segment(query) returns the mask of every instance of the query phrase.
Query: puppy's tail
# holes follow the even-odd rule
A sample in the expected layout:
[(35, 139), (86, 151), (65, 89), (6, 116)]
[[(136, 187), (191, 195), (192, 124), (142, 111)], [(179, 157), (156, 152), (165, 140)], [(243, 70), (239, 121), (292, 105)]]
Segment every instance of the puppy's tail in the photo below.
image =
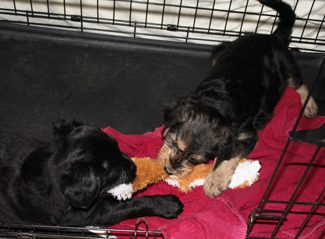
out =
[(296, 18), (295, 14), (291, 7), (286, 3), (281, 0), (258, 0), (260, 3), (265, 5), (271, 8), (279, 13), (280, 22), (279, 23), (277, 28), (272, 35), (276, 36), (287, 45), (289, 45), (293, 26)]

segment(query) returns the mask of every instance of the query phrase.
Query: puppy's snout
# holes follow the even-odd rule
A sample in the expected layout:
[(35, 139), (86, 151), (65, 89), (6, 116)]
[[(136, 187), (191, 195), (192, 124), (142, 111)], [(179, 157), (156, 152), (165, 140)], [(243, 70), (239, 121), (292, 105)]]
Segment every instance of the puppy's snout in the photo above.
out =
[(173, 173), (170, 168), (169, 168), (165, 166), (164, 169), (165, 172), (169, 175), (173, 175)]

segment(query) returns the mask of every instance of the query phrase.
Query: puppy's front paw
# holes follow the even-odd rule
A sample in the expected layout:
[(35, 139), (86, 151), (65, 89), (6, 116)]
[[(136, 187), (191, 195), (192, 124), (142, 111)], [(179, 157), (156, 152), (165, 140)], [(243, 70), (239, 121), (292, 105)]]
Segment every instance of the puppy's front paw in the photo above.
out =
[[(318, 107), (316, 102), (312, 96), (311, 95), (308, 101), (304, 111), (304, 115), (309, 118), (316, 116), (318, 112)], [(307, 99), (309, 94), (309, 90), (308, 89), (305, 85), (301, 85), (301, 87), (297, 89), (297, 92), (300, 96), (302, 104), (306, 104), (305, 103)]]
[(121, 184), (113, 188), (106, 192), (112, 195), (115, 198), (120, 201), (122, 200), (124, 201), (132, 198), (132, 184)]
[(304, 111), (304, 115), (309, 118), (315, 117), (317, 115), (318, 111), (318, 107), (316, 102), (312, 96), (311, 96), (308, 101), (308, 102)]
[(210, 197), (215, 197), (219, 195), (225, 190), (227, 189), (230, 182), (228, 182), (225, 180), (224, 179), (220, 173), (213, 171), (212, 171), (205, 180), (203, 187), (204, 189), (205, 194)]
[(183, 204), (175, 195), (163, 195), (165, 196), (161, 196), (157, 197), (158, 203), (160, 211), (159, 214), (163, 217), (168, 219), (177, 218), (177, 217), (183, 210), (184, 205)]
[(238, 163), (241, 158), (239, 155), (235, 157), (228, 160), (222, 161), (218, 167), (212, 171), (210, 173), (207, 178), (206, 178), (203, 186), (204, 188), (205, 194), (210, 197), (218, 196), (219, 195), (228, 188), (229, 185), (231, 181), (232, 176)]

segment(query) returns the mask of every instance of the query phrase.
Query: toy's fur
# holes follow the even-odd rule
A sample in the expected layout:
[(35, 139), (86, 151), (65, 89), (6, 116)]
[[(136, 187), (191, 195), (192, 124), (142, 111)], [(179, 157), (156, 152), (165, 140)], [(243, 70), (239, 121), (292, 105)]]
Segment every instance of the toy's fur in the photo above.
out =
[[(193, 187), (200, 186), (205, 180), (213, 169), (213, 164), (202, 164), (194, 166), (191, 172), (185, 176), (177, 175), (179, 176), (173, 175), (171, 176), (166, 173), (163, 168), (159, 161), (148, 158), (131, 158), (135, 163), (137, 167), (137, 172), (135, 180), (132, 185), (133, 192), (136, 192), (146, 188), (151, 185), (159, 182), (164, 180), (168, 183), (174, 186), (178, 187), (181, 192), (190, 192)], [(255, 171), (251, 170), (250, 175), (241, 175), (244, 172), (239, 172), (237, 173), (242, 176), (240, 181), (234, 182), (235, 187), (231, 188), (242, 188), (247, 187), (257, 180), (259, 174)], [(241, 163), (254, 162), (246, 159), (241, 159), (239, 166)], [(242, 181), (243, 177), (245, 181)]]
[(136, 192), (146, 188), (150, 185), (157, 183), (167, 178), (168, 178), (168, 174), (164, 171), (163, 167), (155, 160), (151, 160), (153, 159), (146, 157), (144, 158), (132, 158), (132, 159), (135, 163), (137, 168), (136, 177), (132, 185), (132, 188), (133, 192)]
[[(272, 116), (273, 110), (287, 86), (294, 87), (301, 96), (302, 101), (305, 101), (308, 90), (302, 83), (301, 76), (297, 64), (288, 49), (291, 31), (295, 20), (295, 15), (290, 6), (279, 0), (259, 0), (264, 4), (278, 11), (280, 20), (278, 27), (272, 35), (252, 34), (240, 37), (233, 42), (222, 45), (219, 49), (220, 53), (213, 56), (213, 69), (206, 79), (190, 94), (173, 102), (165, 109), (164, 118), (165, 129), (164, 134), (165, 140), (158, 156), (159, 160), (163, 162), (167, 173), (173, 175), (187, 175), (195, 165), (205, 163), (211, 160), (215, 160), (214, 170), (209, 174), (204, 186), (205, 193), (209, 196), (216, 196), (229, 187), (229, 183), (240, 158), (245, 157), (254, 147), (257, 140), (257, 131), (263, 128)], [(309, 117), (314, 116), (317, 112), (317, 105), (311, 97), (304, 114)]]
[(126, 219), (147, 216), (157, 216), (167, 218), (175, 218), (181, 213), (183, 205), (175, 195), (150, 196), (139, 197), (122, 202), (114, 198), (108, 191), (123, 185), (132, 183), (136, 175), (136, 167), (129, 157), (122, 153), (114, 139), (97, 128), (76, 122), (58, 124), (54, 128), (54, 137), (46, 143), (14, 133), (0, 130), (0, 223), (13, 223), (57, 225), (67, 226), (112, 225)]

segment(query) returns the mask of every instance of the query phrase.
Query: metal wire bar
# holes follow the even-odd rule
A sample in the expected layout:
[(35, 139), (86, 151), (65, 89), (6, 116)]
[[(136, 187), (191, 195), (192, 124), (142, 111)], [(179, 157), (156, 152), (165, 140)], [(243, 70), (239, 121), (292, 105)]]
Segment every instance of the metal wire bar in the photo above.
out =
[(80, 28), (82, 32), (84, 31), (83, 26), (83, 7), (82, 0), (80, 0)]
[[(228, 13), (241, 14), (243, 14), (243, 12), (238, 10), (229, 10), (229, 13), (227, 10), (214, 8), (214, 12), (216, 11), (223, 12), (227, 12), (227, 14), (228, 18), (226, 18), (226, 24), (229, 20), (229, 15)], [(247, 11), (246, 10), (245, 15), (257, 16), (261, 16), (260, 13)], [(309, 20), (314, 22), (316, 23), (323, 24), (323, 20), (318, 19), (314, 19), (310, 18)], [(178, 6), (179, 10), (178, 19), (177, 21), (179, 26), (179, 19), (181, 16), (181, 10), (183, 7)], [(115, 19), (116, 3), (116, 1), (114, 1), (113, 14), (113, 19)], [(270, 14), (263, 13), (262, 15), (268, 17), (274, 17), (274, 15)], [(207, 33), (209, 29), (209, 28), (202, 27), (199, 29), (203, 29), (207, 30), (205, 32)], [(227, 28), (227, 27), (224, 27), (223, 32), (230, 31)], [(85, 17), (97, 19), (96, 17), (88, 16), (83, 16)], [(2, 10), (10, 11), (12, 9), (8, 9), (0, 8)], [(306, 20), (303, 18), (296, 18), (299, 20)], [(198, 8), (200, 9), (204, 9), (206, 10), (210, 8)], [(15, 14), (20, 10), (18, 10), (16, 9)], [(51, 16), (56, 13), (51, 13), (50, 16)], [(132, 3), (135, 3), (137, 1), (132, 1)], [(194, 7), (192, 7), (192, 9), (197, 9)], [(42, 14), (42, 12), (37, 12), (40, 14)], [(183, 26), (186, 28), (189, 26)], [(130, 21), (130, 16), (129, 18), (129, 23)], [(239, 31), (237, 31), (238, 33), (239, 36)], [(219, 29), (215, 29), (213, 30), (217, 30)], [(319, 29), (318, 26), (317, 29)], [(167, 3), (166, 6), (168, 5)], [(106, 18), (101, 18), (104, 19)]]
[(313, 0), (313, 1), (308, 14), (306, 19), (305, 20), (305, 21), (301, 35), (300, 39), (303, 39), (303, 36), (305, 32), (308, 22), (310, 18), (310, 16), (312, 12), (315, 2), (315, 0)]
[(32, 14), (33, 17), (33, 4), (32, 0), (30, 0), (30, 7)]
[(63, 5), (64, 17), (65, 21), (67, 19), (66, 16), (67, 16), (66, 11), (66, 0), (63, 0)]
[(295, 237), (295, 239), (298, 238), (308, 223), (310, 219), (315, 212), (323, 197), (325, 190), (325, 188), (324, 188), (317, 199), (315, 203), (308, 214), (304, 221), (300, 227)]
[(47, 13), (49, 19), (50, 17), (50, 11), (49, 0), (46, 0), (47, 9)]
[(212, 21), (213, 20), (213, 16), (215, 7), (216, 0), (214, 0), (213, 3), (211, 11), (210, 20), (209, 19), (208, 33), (210, 33)]
[(239, 31), (239, 35), (243, 34), (242, 33), (242, 30), (244, 23), (245, 18), (248, 6), (249, 0), (246, 1), (245, 9), (243, 13), (243, 16), (241, 22)]
[(178, 30), (181, 15), (182, 5), (183, 7), (182, 0), (180, 0), (180, 4), (179, 7), (178, 5), (179, 9), (177, 20), (177, 26), (176, 24)]
[(195, 29), (195, 25), (197, 17), (197, 13), (199, 8), (199, 0), (197, 0), (197, 2), (195, 10), (194, 18), (192, 30), (193, 32)]
[[(276, 177), (278, 175), (279, 169), (286, 154), (288, 148), (291, 142), (291, 138), (289, 136), (276, 166), (272, 174), (269, 182), (264, 192), (261, 200), (257, 208), (257, 210), (259, 209), (263, 209), (266, 203), (268, 198), (271, 191), (271, 187), (272, 187)], [(325, 61), (325, 57), (323, 57), (320, 61), (317, 68), (318, 70), (316, 74), (315, 78), (309, 93), (296, 121), (292, 130), (292, 132), (295, 132), (303, 115), (305, 109), (315, 86), (319, 80), (324, 66)], [(257, 217), (252, 217), (249, 226), (247, 230), (247, 234), (248, 236), (251, 232), (256, 222)], [(284, 218), (283, 218), (272, 233), (272, 238), (273, 238), (279, 229), (283, 222)], [(286, 207), (286, 210), (290, 209), (293, 200), (292, 200), (295, 196), (296, 195), (296, 191), (294, 191), (294, 193), (290, 199), (289, 202)], [(311, 161), (310, 163), (309, 161), (309, 166), (305, 171), (306, 175), (313, 162), (314, 158), (314, 156)], [(299, 188), (304, 178), (305, 173), (298, 184)], [(287, 211), (284, 211), (283, 215), (286, 216)], [(319, 152), (320, 146), (316, 147)]]
[[(4, 235), (6, 239), (9, 235), (21, 238), (84, 238), (108, 238), (113, 235), (123, 238), (128, 235), (131, 238), (163, 238), (162, 232), (158, 230), (150, 230), (147, 221), (143, 218), (139, 218), (136, 222), (134, 229), (107, 228), (99, 227), (70, 227), (58, 226), (38, 225), (16, 224), (0, 224), (0, 237)], [(144, 229), (140, 229), (140, 225), (144, 225)]]
[[(203, 36), (199, 38), (191, 36), (188, 33), (188, 38), (170, 35), (168, 36), (161, 34), (155, 34), (151, 33), (151, 37), (161, 37), (173, 39), (197, 41), (211, 43), (215, 44), (218, 42), (228, 41), (223, 39), (207, 39)], [(51, 21), (47, 23), (39, 23), (35, 22), (28, 22), (30, 26), (56, 27), (64, 29), (81, 29), (79, 27), (67, 25), (60, 25), (56, 24)], [(106, 18), (101, 18), (99, 24), (108, 25), (112, 24), (122, 26), (129, 26), (129, 20), (117, 20), (114, 16), (110, 19)], [(238, 31), (229, 30), (225, 32), (222, 30), (214, 29), (210, 29), (210, 35), (220, 36), (225, 37), (235, 37), (239, 35)], [(98, 32), (109, 33), (118, 33), (118, 31), (104, 28), (93, 28), (82, 26), (83, 31), (89, 30), (92, 31), (94, 30)], [(166, 24), (163, 25), (155, 23), (149, 23), (146, 25), (152, 29), (162, 29), (162, 27), (169, 29), (170, 25)], [(20, 11), (16, 13), (18, 14), (8, 12), (7, 9), (0, 9), (0, 14), (3, 13), (9, 15), (26, 16), (26, 11)], [(82, 16), (83, 23), (97, 23), (97, 17)], [(66, 16), (56, 13), (51, 13), (51, 19), (56, 20), (63, 20)], [(187, 33), (189, 27), (183, 26), (179, 26), (177, 30), (175, 26), (174, 30)], [(305, 51), (314, 52), (322, 52), (321, 50), (302, 47), (298, 48)], [(194, 33), (205, 34), (207, 29), (197, 27)], [(34, 11), (34, 19), (43, 18), (43, 13)], [(1, 20), (7, 22), (18, 23), (23, 24), (27, 24), (27, 21)], [(307, 38), (301, 43), (308, 44), (314, 41), (314, 38)], [(72, 16), (71, 21), (80, 21), (81, 17), (76, 16)], [(321, 38), (318, 43), (319, 46), (325, 46), (325, 39), (321, 40)], [(137, 22), (137, 28), (144, 28), (144, 24), (141, 22)], [(293, 36), (291, 42), (296, 43), (300, 42)], [(120, 29), (121, 35), (125, 33)], [(141, 36), (143, 34), (137, 34), (137, 36)], [(149, 34), (146, 36), (150, 37), (150, 32)], [(134, 24), (129, 27), (134, 27)]]
[(99, 23), (99, 0), (97, 0), (96, 5), (96, 11), (97, 19), (97, 23)]
[[(280, 214), (284, 212), (284, 210), (266, 209), (255, 209), (254, 212), (257, 215), (274, 214)], [(309, 211), (297, 210), (291, 210), (291, 209), (287, 211), (291, 214), (295, 214), (308, 215), (309, 213)], [(311, 205), (303, 205), (305, 206), (312, 207), (310, 208), (317, 206), (315, 207), (319, 207), (320, 202), (312, 202)], [(325, 213), (315, 213), (315, 215), (325, 216)], [(297, 204), (288, 203), (288, 204), (295, 205)]]
[(323, 27), (323, 26), (325, 19), (325, 14), (318, 29), (317, 33), (315, 37), (314, 42), (315, 43), (318, 41), (320, 32)]
[(225, 24), (223, 32), (224, 35), (226, 31), (229, 18), (229, 15), (231, 11), (232, 0), (230, 0), (229, 7), (228, 11), (227, 12), (226, 21), (225, 19)]
[(113, 3), (113, 24), (115, 24), (115, 20), (116, 10), (116, 1), (114, 0)]
[(147, 27), (148, 18), (149, 10), (149, 0), (145, 1), (147, 2), (146, 6), (145, 15), (145, 27)]
[(130, 0), (129, 3), (129, 26), (133, 25), (132, 24), (132, 2), (134, 1)]
[(13, 5), (15, 13), (17, 12), (16, 4), (16, 0), (13, 0)]
[(166, 0), (164, 0), (163, 5), (162, 13), (161, 24), (161, 30), (163, 28), (164, 22), (165, 10), (166, 4)]
[[(265, 200), (265, 203), (278, 204), (292, 204), (301, 205), (312, 206), (316, 204), (313, 202), (298, 202), (300, 201), (296, 202), (298, 201), (294, 202), (285, 201), (275, 200)], [(325, 203), (319, 203), (316, 205), (321, 206), (325, 206)]]
[[(289, 202), (291, 202), (295, 200), (302, 185), (311, 167), (312, 162), (313, 163), (321, 148), (321, 146), (318, 146), (314, 154), (309, 163), (308, 167), (306, 168), (292, 194), (289, 200)], [(282, 213), (282, 217), (279, 221), (277, 225), (272, 233), (271, 237), (274, 238), (277, 233), (282, 225), (287, 216), (289, 211), (292, 207), (292, 204), (289, 203), (285, 208)]]
[(264, 5), (262, 5), (261, 8), (258, 18), (258, 19), (256, 24), (255, 33), (257, 33), (258, 27), (260, 23), (261, 19), (262, 14), (263, 16), (262, 12), (263, 14)]

